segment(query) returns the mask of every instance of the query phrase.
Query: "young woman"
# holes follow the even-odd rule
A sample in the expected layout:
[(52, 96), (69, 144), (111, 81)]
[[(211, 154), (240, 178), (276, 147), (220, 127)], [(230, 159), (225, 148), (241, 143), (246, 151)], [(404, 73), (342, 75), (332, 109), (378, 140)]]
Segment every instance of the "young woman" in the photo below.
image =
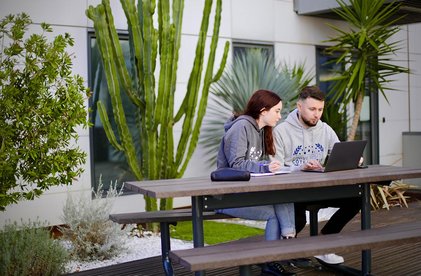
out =
[[(225, 125), (225, 134), (221, 142), (218, 154), (217, 163), (217, 168), (224, 168), (229, 167), (254, 172), (274, 172), (280, 169), (281, 165), (279, 161), (269, 159), (269, 155), (275, 155), (275, 149), (272, 132), (273, 128), (281, 118), (282, 102), (280, 97), (276, 94), (267, 90), (258, 90), (253, 94), (249, 100), (246, 108), (242, 115), (231, 118)], [(257, 220), (266, 220), (265, 236), (266, 240), (277, 240), (283, 238), (290, 238), (295, 237), (294, 203), (223, 209), (217, 211), (239, 218)], [(275, 273), (272, 275), (294, 275), (286, 271), (277, 263), (271, 263), (263, 266), (263, 272)]]

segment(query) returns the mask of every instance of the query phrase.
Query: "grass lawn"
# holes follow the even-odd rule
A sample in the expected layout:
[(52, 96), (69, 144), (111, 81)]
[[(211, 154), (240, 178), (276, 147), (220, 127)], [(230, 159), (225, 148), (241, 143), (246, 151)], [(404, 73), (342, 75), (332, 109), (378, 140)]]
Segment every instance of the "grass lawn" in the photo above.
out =
[[(245, 238), (258, 235), (263, 235), (265, 230), (261, 229), (243, 225), (228, 223), (212, 221), (204, 221), (204, 234), (205, 243), (209, 245)], [(179, 239), (184, 240), (192, 241), (192, 224), (189, 220), (185, 222), (178, 222), (176, 226), (171, 226), (171, 237)]]

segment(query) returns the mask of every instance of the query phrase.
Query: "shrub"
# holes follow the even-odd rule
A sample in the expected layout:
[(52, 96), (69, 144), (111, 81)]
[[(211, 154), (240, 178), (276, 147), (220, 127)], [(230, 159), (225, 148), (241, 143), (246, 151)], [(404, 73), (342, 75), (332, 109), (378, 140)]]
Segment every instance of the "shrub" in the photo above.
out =
[(24, 224), (19, 227), (16, 222), (13, 224), (6, 225), (4, 229), (0, 232), (0, 274), (5, 276), (12, 275), (26, 276), (27, 275), (59, 275), (65, 273), (65, 266), (69, 256), (65, 248), (56, 240), (50, 237), (50, 232), (39, 223), (31, 222)]
[(0, 211), (5, 210), (6, 206), (24, 199), (31, 200), (39, 196), (46, 190), (54, 186), (69, 185), (83, 172), (83, 165), (86, 160), (86, 154), (75, 142), (78, 138), (77, 126), (88, 126), (85, 99), (89, 93), (81, 76), (72, 74), (72, 55), (65, 50), (74, 45), (74, 40), (68, 33), (56, 36), (51, 41), (47, 40), (47, 33), (53, 32), (51, 26), (45, 23), (40, 24), (42, 34), (26, 33), (32, 22), (27, 14), (23, 13), (17, 15), (10, 15), (0, 20), (0, 166)]
[(111, 185), (104, 198), (102, 198), (103, 190), (102, 180), (100, 179), (97, 190), (92, 190), (93, 196), (92, 200), (89, 196), (81, 196), (78, 201), (74, 201), (71, 195), (68, 196), (66, 203), (63, 209), (63, 213), (62, 220), (66, 227), (59, 227), (63, 235), (63, 238), (71, 242), (70, 249), (71, 256), (75, 259), (86, 261), (91, 260), (102, 260), (111, 258), (121, 252), (123, 248), (121, 244), (121, 238), (119, 225), (110, 221), (108, 217), (115, 199), (117, 196), (121, 195), (122, 190), (117, 190), (117, 183)]

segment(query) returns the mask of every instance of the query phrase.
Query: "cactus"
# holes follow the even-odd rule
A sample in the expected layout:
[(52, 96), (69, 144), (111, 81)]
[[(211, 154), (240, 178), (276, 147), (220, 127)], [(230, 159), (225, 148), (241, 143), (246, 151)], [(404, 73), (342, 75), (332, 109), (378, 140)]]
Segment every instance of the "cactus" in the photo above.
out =
[[(113, 131), (104, 105), (99, 100), (97, 107), (108, 139), (115, 149), (123, 152), (131, 169), (137, 180), (169, 179), (182, 177), (199, 139), (200, 129), (207, 105), (210, 84), (218, 80), (225, 66), (230, 43), (225, 44), (224, 54), (218, 72), (213, 76), (216, 49), (219, 36), (219, 29), (221, 18), (222, 0), (217, 0), (211, 44), (207, 59), (205, 59), (205, 48), (209, 22), (213, 1), (205, 0), (203, 14), (194, 62), (182, 103), (178, 111), (174, 111), (174, 99), (177, 75), (178, 57), (180, 46), (182, 21), (184, 4), (184, 0), (173, 0), (171, 7), (169, 0), (156, 1), (152, 0), (138, 1), (137, 5), (134, 0), (120, 0), (128, 23), (129, 39), (134, 70), (129, 71), (125, 63), (117, 32), (115, 28), (109, 0), (103, 0), (97, 7), (89, 6), (86, 12), (89, 19), (93, 21), (111, 99), (112, 111), (117, 127), (117, 134)], [(136, 155), (134, 140), (127, 124), (120, 93), (126, 93), (136, 107), (142, 156), (140, 160)], [(181, 138), (175, 146), (173, 130), (175, 123), (182, 124)], [(159, 209), (156, 200), (146, 197), (146, 210), (150, 211)], [(172, 209), (172, 199), (163, 199), (160, 203), (160, 209)], [(153, 17), (157, 9), (158, 15), (158, 28), (155, 27)], [(157, 58), (159, 57), (160, 71), (155, 73)], [(201, 73), (206, 68), (204, 77)]]

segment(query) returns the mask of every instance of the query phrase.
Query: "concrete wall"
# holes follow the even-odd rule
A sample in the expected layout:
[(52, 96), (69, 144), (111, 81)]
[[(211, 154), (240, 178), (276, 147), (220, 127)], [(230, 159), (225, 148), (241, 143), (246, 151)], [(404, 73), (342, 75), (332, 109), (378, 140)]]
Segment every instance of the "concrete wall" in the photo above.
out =
[[(299, 16), (294, 13), (292, 0), (224, 0), (219, 45), (216, 64), (219, 64), (225, 41), (235, 41), (274, 44), (276, 59), (290, 63), (305, 62), (309, 70), (314, 72), (316, 60), (315, 53), (315, 45), (323, 45), (322, 41), (328, 39), (333, 33), (326, 23), (330, 22), (336, 25), (344, 25), (343, 22), (325, 20), (318, 18)], [(399, 76), (395, 86), (399, 91), (388, 92), (389, 105), (382, 97), (380, 101), (380, 123), (384, 117), (386, 122), (380, 124), (380, 160), (381, 164), (401, 165), (402, 157), (402, 132), (421, 130), (421, 109), (416, 107), (421, 103), (421, 24), (406, 25), (396, 38), (404, 40), (404, 46), (396, 58), (403, 61), (403, 65), (410, 67), (413, 73), (409, 77), (405, 75)], [(71, 50), (76, 56), (73, 67), (74, 72), (88, 79), (87, 31), (92, 27), (92, 23), (85, 15), (85, 11), (89, 5), (97, 5), (100, 0), (39, 0), (35, 1), (23, 0), (0, 0), (0, 17), (4, 18), (7, 14), (25, 12), (30, 15), (35, 24), (30, 28), (39, 32), (39, 23), (44, 22), (51, 24), (54, 30), (53, 35), (69, 31), (75, 39), (75, 46)], [(8, 220), (33, 219), (37, 217), (52, 224), (59, 224), (63, 205), (69, 192), (76, 194), (89, 192), (91, 185), (90, 158), (85, 166), (85, 173), (70, 187), (59, 187), (46, 192), (42, 197), (33, 201), (27, 201), (8, 207), (6, 211), (0, 214), (0, 227)], [(177, 91), (180, 95), (176, 104), (180, 104), (191, 68), (203, 9), (203, 0), (185, 0), (185, 7), (177, 87)], [(185, 173), (185, 177), (198, 176), (207, 176), (212, 170), (202, 161), (204, 153), (199, 145)], [(119, 197), (115, 205), (115, 212), (133, 211), (144, 209), (144, 203), (141, 195)], [(125, 17), (118, 1), (111, 1), (116, 26), (120, 29), (126, 29)], [(79, 144), (89, 154), (89, 131), (81, 129)], [(189, 198), (175, 201), (175, 206), (189, 204)]]

